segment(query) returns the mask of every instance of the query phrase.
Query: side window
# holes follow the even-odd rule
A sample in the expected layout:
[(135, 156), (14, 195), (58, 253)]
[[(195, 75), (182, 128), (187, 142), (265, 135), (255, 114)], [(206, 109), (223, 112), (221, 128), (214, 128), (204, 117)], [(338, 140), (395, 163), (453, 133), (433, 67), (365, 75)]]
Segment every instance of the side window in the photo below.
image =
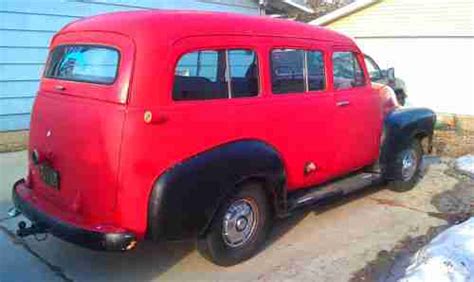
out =
[(225, 99), (229, 97), (228, 92), (228, 87), (225, 72), (226, 63), (225, 62), (225, 51), (203, 50), (186, 54), (180, 58), (175, 70), (175, 74), (173, 92), (173, 100), (197, 100), (220, 99)]
[(228, 50), (228, 58), (230, 74), (231, 88), (231, 98), (248, 97), (257, 96), (259, 91), (258, 70), (258, 66), (257, 57), (254, 51), (248, 50)]
[(381, 71), (375, 62), (369, 57), (366, 56), (364, 57), (366, 66), (371, 80), (374, 81), (375, 81), (379, 80), (383, 78), (382, 75)]
[(332, 56), (333, 68), (334, 87), (337, 89), (346, 89), (364, 85), (365, 81), (363, 72), (355, 55), (351, 52), (334, 52)]
[(321, 90), (325, 89), (325, 79), (324, 66), (323, 53), (319, 51), (307, 51), (307, 62), (308, 84), (308, 91), (314, 91)]
[(271, 64), (272, 92), (276, 94), (293, 93), (298, 92), (303, 93), (305, 90), (304, 65), (304, 50), (288, 49), (274, 49), (271, 53)]

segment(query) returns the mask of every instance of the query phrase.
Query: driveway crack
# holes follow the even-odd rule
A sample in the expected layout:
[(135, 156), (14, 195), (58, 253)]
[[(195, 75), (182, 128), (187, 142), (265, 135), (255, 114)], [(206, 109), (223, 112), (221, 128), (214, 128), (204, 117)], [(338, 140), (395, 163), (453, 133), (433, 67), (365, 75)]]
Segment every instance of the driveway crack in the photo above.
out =
[(429, 215), (431, 213), (414, 207), (407, 206), (397, 201), (389, 199), (384, 199), (372, 197), (370, 197), (368, 198), (376, 202), (377, 204), (389, 206), (402, 208), (417, 212), (424, 213)]
[(379, 198), (369, 197), (369, 199), (374, 200), (377, 204), (407, 209), (416, 212), (423, 213), (431, 217), (432, 217), (444, 220), (450, 223), (455, 224), (462, 222), (468, 219), (468, 218), (473, 215), (469, 212), (462, 211), (460, 212), (432, 212), (405, 205), (397, 201), (389, 199), (383, 199)]
[(40, 254), (33, 250), (23, 239), (18, 237), (12, 232), (5, 227), (1, 225), (0, 226), (0, 231), (1, 231), (9, 238), (11, 242), (20, 246), (29, 253), (36, 258), (58, 277), (67, 282), (72, 282), (73, 280), (66, 275), (62, 269), (62, 268), (51, 263), (40, 255)]

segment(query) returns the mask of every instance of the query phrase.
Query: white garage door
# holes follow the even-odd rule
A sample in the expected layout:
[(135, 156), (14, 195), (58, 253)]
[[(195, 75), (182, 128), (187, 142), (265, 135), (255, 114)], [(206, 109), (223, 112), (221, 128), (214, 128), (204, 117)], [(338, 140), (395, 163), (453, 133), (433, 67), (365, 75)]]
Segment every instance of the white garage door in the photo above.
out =
[(428, 107), (438, 112), (474, 115), (474, 37), (440, 37), (418, 38), (410, 37), (408, 38), (357, 38), (356, 40), (360, 48), (366, 53), (372, 56), (379, 64), (381, 68), (395, 67), (396, 76), (404, 80), (407, 86), (408, 97), (407, 104), (413, 106)]

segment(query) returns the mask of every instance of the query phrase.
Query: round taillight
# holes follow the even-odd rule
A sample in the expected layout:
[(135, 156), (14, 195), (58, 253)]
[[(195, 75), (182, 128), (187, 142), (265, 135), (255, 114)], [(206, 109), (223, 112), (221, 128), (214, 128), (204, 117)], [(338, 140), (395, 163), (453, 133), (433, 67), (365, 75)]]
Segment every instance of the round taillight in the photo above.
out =
[(152, 122), (153, 116), (151, 111), (145, 111), (144, 114), (144, 122), (148, 124)]

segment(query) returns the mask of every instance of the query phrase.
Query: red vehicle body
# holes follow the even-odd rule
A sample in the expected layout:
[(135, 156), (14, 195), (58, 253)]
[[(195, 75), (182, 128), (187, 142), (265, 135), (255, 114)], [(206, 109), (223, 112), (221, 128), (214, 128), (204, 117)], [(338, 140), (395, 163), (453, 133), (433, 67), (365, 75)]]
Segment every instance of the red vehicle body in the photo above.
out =
[[(14, 186), (14, 202), (34, 223), (32, 229), (20, 228), (19, 233), (25, 235), (41, 231), (48, 231), (66, 240), (97, 249), (122, 250), (133, 248), (135, 241), (146, 237), (178, 239), (190, 236), (204, 236), (224, 200), (234, 189), (227, 189), (230, 170), (233, 181), (239, 183), (266, 177), (266, 171), (272, 171), (270, 195), (274, 213), (280, 215), (288, 212), (290, 196), (381, 162), (382, 134), (389, 115), (409, 117), (410, 130), (398, 135), (391, 131), (400, 140), (392, 143), (386, 151), (395, 154), (405, 139), (431, 136), (434, 117), (430, 110), (399, 110), (389, 89), (370, 84), (362, 53), (351, 39), (331, 31), (293, 22), (266, 18), (214, 13), (146, 11), (108, 14), (79, 20), (68, 25), (55, 35), (51, 43), (48, 65), (54, 64), (54, 49), (80, 45), (112, 48), (118, 55), (118, 66), (113, 80), (98, 83), (54, 77), (45, 73), (33, 108), (30, 134), (28, 176)], [(258, 71), (258, 93), (252, 97), (177, 101), (172, 98), (177, 63), (185, 54), (199, 50), (230, 50), (235, 49), (251, 50), (259, 60), (254, 61)], [(270, 52), (275, 49), (316, 50), (321, 53), (324, 67), (323, 90), (307, 90), (277, 95), (272, 92)], [(363, 79), (356, 88), (338, 89), (334, 86), (332, 54), (337, 51), (352, 53), (360, 66)], [(77, 64), (78, 58), (69, 58), (66, 64)], [(266, 149), (276, 153), (266, 159)]]

